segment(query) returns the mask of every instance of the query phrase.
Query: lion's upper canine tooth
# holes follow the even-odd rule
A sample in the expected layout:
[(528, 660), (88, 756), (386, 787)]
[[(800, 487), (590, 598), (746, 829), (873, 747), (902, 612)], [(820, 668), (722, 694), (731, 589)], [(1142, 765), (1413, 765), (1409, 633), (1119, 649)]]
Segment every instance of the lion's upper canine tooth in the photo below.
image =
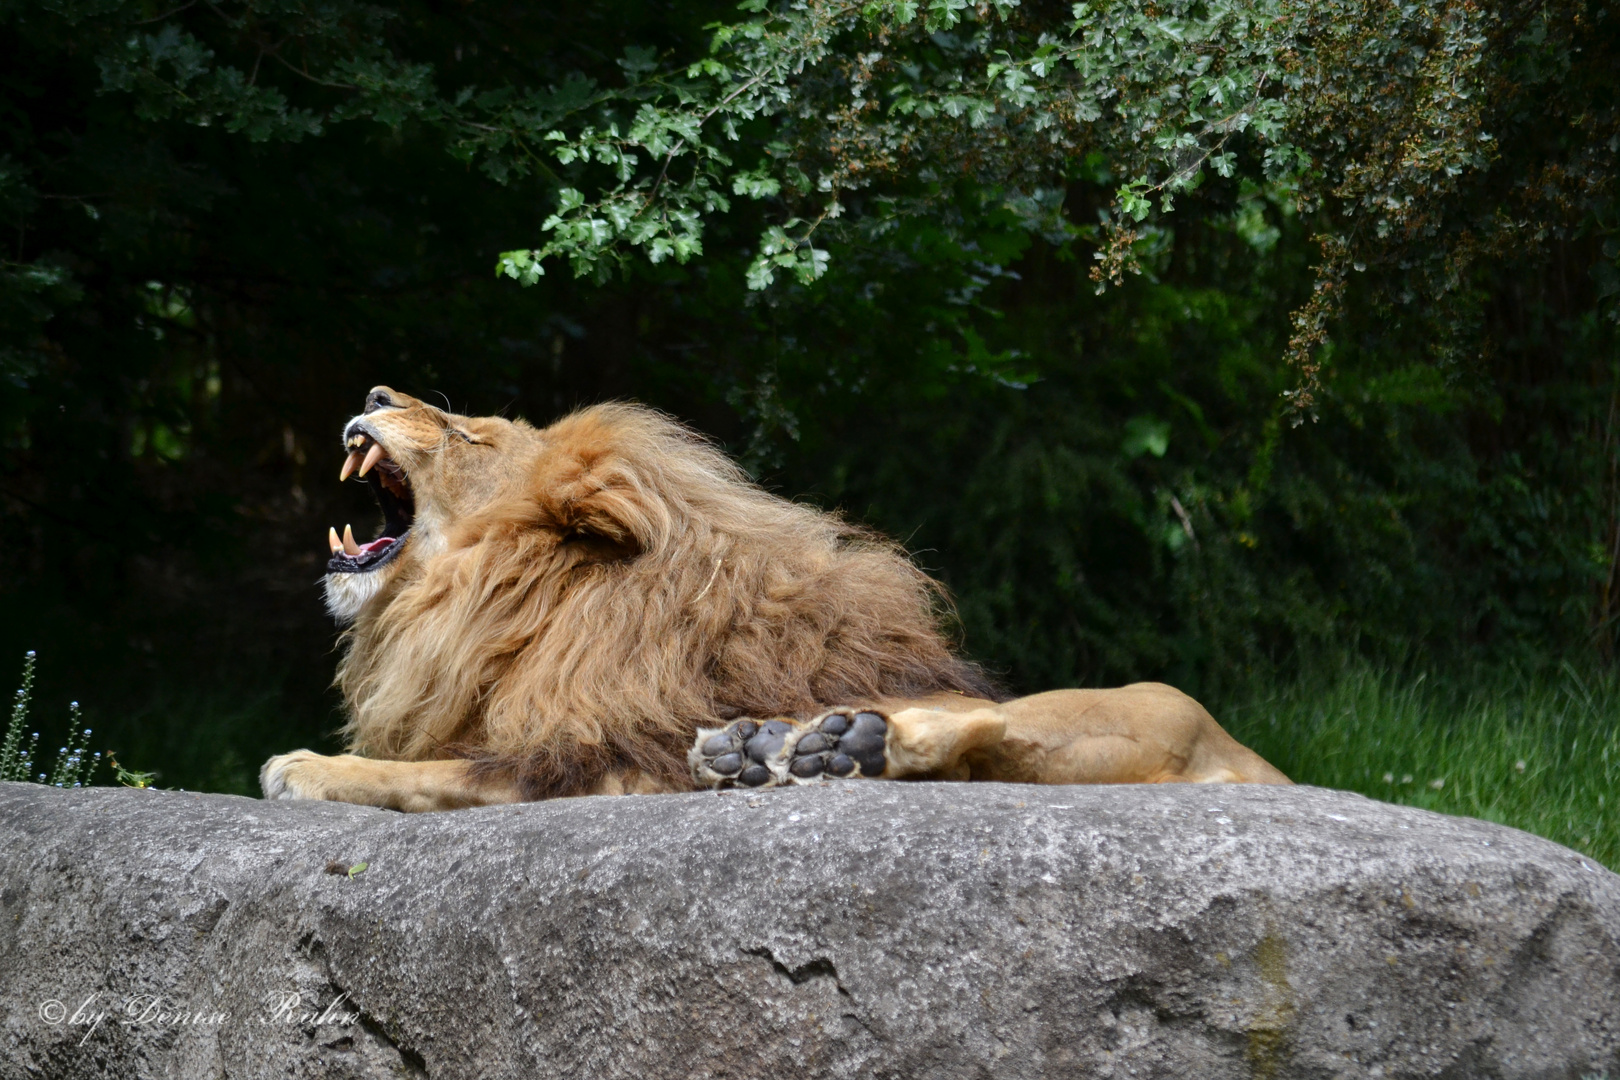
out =
[(332, 555), (336, 555), (339, 551), (343, 550), (343, 545), (334, 527), (329, 527), (329, 544)]
[(358, 556), (360, 553), (360, 549), (353, 536), (351, 526), (346, 525), (342, 539), (342, 547), (345, 553), (350, 556)]
[(340, 473), (340, 482), (347, 480), (361, 462), (362, 456), (359, 450), (353, 450), (347, 456)]
[(374, 443), (367, 452), (364, 459), (359, 468), (358, 475), (363, 478), (369, 472), (386, 453), (380, 443)]

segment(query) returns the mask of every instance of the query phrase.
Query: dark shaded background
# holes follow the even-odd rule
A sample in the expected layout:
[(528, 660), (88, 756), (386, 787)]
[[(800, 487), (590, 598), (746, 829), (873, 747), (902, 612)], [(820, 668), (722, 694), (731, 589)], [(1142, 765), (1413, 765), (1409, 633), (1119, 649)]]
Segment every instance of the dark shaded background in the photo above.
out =
[[(1392, 665), (1611, 663), (1616, 617), (1616, 334), (1602, 307), (1614, 223), (1568, 232), (1534, 257), (1480, 262), (1467, 283), (1478, 321), (1474, 349), (1439, 352), (1420, 313), (1358, 301), (1336, 332), (1321, 419), (1295, 428), (1281, 404), (1288, 316), (1309, 287), (1310, 227), (1268, 190), (1179, 205), (1173, 228), (1144, 249), (1149, 273), (1095, 296), (1085, 242), (1038, 234), (968, 184), (938, 218), (912, 220), (881, 244), (846, 243), (824, 282), (748, 293), (741, 277), (758, 223), (743, 210), (710, 233), (707, 258), (594, 285), (554, 272), (528, 291), (491, 275), (499, 251), (536, 240), (552, 196), (542, 180), (497, 184), (453, 159), (433, 131), (352, 123), (297, 142), (256, 142), (220, 129), (138, 118), (126, 96), (106, 92), (78, 29), (23, 7), (0, 30), (0, 213), (8, 217), (0, 321), (0, 673), (39, 650), (38, 727), (54, 742), (79, 698), (102, 746), (171, 785), (249, 791), (261, 757), (300, 745), (333, 749), (335, 637), (318, 594), (328, 527), (377, 517), (362, 489), (337, 483), (340, 426), (378, 382), (473, 413), (521, 415), (540, 424), (582, 403), (628, 397), (664, 408), (720, 440), (775, 491), (833, 507), (902, 539), (956, 594), (965, 648), (1019, 690), (1165, 677), (1215, 704), (1254, 683), (1357, 656)], [(705, 22), (732, 16), (731, 4), (454, 5), (406, 4), (393, 34), (445, 82), (547, 83), (575, 69), (611, 81), (624, 46), (652, 43), (676, 58), (703, 52)], [(1092, 161), (1075, 163), (1063, 200), (1071, 221), (1092, 221), (1118, 180)], [(1548, 136), (1531, 114), (1502, 120), (1503, 152), (1534, 166)], [(54, 282), (26, 276), (41, 262), (61, 269)]]

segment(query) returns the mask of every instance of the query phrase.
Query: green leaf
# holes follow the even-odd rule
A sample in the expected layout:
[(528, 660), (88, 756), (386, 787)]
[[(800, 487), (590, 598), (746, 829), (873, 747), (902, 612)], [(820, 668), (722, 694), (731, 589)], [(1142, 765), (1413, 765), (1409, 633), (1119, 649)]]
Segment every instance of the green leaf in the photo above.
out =
[(538, 254), (527, 248), (501, 253), (495, 271), (497, 277), (504, 275), (518, 281), (523, 287), (535, 284), (544, 273)]
[(616, 62), (625, 73), (629, 80), (635, 81), (643, 78), (657, 69), (657, 48), (631, 45), (625, 48), (622, 58)]
[(1151, 212), (1152, 204), (1141, 192), (1149, 189), (1145, 180), (1140, 180), (1131, 185), (1123, 186), (1116, 193), (1122, 212), (1139, 222), (1145, 220)]
[(766, 174), (763, 165), (760, 169), (750, 172), (738, 173), (733, 179), (732, 192), (755, 200), (776, 195), (780, 192), (781, 184), (777, 179)]
[(751, 262), (746, 272), (746, 283), (748, 288), (753, 291), (761, 291), (774, 282), (774, 271), (771, 266), (769, 257), (762, 253)]
[(1145, 453), (1161, 459), (1168, 450), (1171, 426), (1168, 422), (1152, 417), (1142, 416), (1127, 420), (1121, 448), (1126, 457), (1134, 459)]

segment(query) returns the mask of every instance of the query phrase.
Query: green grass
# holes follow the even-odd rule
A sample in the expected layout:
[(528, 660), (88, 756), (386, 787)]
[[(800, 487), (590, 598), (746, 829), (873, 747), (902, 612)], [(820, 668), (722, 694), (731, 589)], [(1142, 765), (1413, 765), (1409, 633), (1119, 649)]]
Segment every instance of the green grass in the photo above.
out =
[(1327, 678), (1305, 679), (1225, 705), (1218, 716), (1228, 730), (1299, 782), (1351, 790), (1383, 800), (1510, 825), (1560, 842), (1620, 870), (1620, 814), (1614, 802), (1620, 794), (1620, 673), (1585, 676), (1567, 665), (1551, 674), (1532, 676), (1510, 671), (1487, 672), (1475, 678), (1403, 676), (1384, 670), (1350, 668)]

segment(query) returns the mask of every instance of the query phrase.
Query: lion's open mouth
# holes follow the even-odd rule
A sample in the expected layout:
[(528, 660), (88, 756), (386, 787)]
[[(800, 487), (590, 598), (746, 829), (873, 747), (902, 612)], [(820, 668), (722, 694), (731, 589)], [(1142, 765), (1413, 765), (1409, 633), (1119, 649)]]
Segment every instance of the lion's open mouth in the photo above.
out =
[(328, 573), (363, 573), (377, 570), (399, 554), (414, 518), (414, 496), (407, 474), (389, 455), (374, 433), (356, 423), (346, 433), (345, 445), (350, 450), (341, 471), (340, 480), (346, 480), (353, 473), (367, 480), (383, 514), (382, 534), (367, 543), (358, 543), (348, 525), (340, 538), (335, 528), (329, 530), (330, 560), (327, 567)]

